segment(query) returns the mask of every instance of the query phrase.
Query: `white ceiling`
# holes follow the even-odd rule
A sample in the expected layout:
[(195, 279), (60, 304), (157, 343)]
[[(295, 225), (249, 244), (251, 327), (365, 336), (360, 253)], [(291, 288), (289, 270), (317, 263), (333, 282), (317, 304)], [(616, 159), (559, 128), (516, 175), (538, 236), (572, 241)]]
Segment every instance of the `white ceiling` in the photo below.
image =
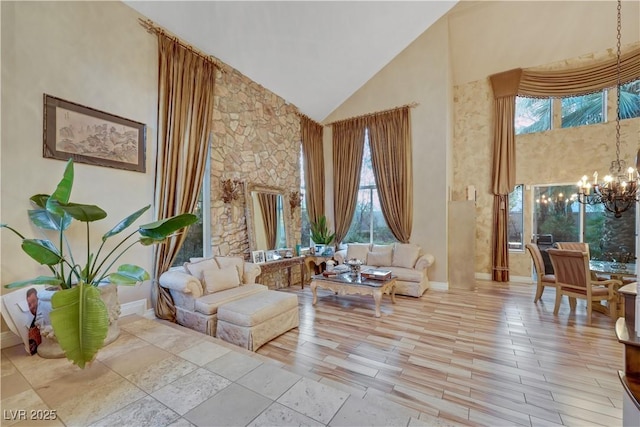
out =
[(321, 121), (452, 7), (457, 1), (124, 1), (131, 7), (201, 51), (216, 57), (299, 108), (301, 112), (316, 120)]

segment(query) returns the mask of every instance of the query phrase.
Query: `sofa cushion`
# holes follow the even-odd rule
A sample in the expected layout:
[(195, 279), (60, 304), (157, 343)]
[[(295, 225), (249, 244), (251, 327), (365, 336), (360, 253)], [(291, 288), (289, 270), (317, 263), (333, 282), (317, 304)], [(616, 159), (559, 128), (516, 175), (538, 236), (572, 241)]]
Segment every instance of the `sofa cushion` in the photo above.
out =
[(237, 287), (240, 285), (240, 280), (238, 276), (237, 268), (234, 266), (224, 268), (203, 270), (203, 280), (206, 291), (207, 294), (221, 291)]
[(206, 315), (216, 314), (220, 306), (224, 304), (256, 293), (268, 291), (266, 286), (258, 284), (251, 284), (249, 285), (245, 285), (226, 290), (205, 295), (197, 299), (195, 303), (195, 310)]
[(235, 325), (248, 327), (260, 324), (276, 316), (289, 310), (298, 308), (298, 299), (296, 295), (277, 291), (268, 291), (268, 292), (250, 296), (225, 304), (219, 309), (218, 316), (218, 321), (225, 321)]
[(391, 253), (393, 252), (394, 244), (384, 245), (373, 244), (372, 248), (371, 249), (372, 252), (380, 252)]
[(244, 269), (244, 259), (241, 257), (227, 256), (229, 257), (221, 256), (216, 256), (215, 259), (217, 262), (219, 267), (222, 268), (232, 266), (236, 268), (238, 273), (240, 282), (243, 283)]
[(372, 251), (373, 252), (368, 252), (366, 260), (366, 265), (379, 266), (390, 266), (392, 261), (392, 251), (386, 251), (382, 252)]
[(201, 261), (190, 263), (184, 263), (184, 266), (189, 273), (190, 274), (200, 280), (204, 279), (203, 278), (203, 272), (206, 270), (215, 270), (219, 269), (218, 265), (213, 258), (209, 258)]
[(420, 283), (424, 278), (425, 276), (424, 270), (416, 270), (412, 268), (396, 267), (385, 267), (385, 269), (391, 271), (392, 275), (396, 276), (397, 280), (399, 281)]
[(362, 261), (366, 263), (367, 255), (368, 251), (369, 253), (370, 248), (370, 244), (360, 243), (349, 243), (347, 246), (346, 261), (354, 258)]
[(396, 243), (394, 248), (392, 261), (391, 265), (398, 267), (413, 268), (419, 256), (420, 251), (420, 247), (418, 245), (410, 244), (406, 244)]

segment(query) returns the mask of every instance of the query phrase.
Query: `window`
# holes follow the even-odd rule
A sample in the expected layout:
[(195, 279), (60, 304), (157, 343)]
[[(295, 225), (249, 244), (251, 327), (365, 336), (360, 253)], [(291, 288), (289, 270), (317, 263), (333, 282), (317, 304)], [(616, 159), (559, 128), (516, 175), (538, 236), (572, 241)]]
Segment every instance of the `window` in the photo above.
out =
[[(190, 258), (197, 257), (210, 256), (211, 253), (210, 240), (210, 156), (208, 156), (205, 168), (202, 190), (195, 210), (193, 213), (198, 217), (198, 221), (189, 227), (187, 231), (187, 236), (174, 261), (172, 266), (178, 266), (189, 261)], [(207, 198), (202, 196), (207, 194)]]
[(302, 246), (310, 246), (311, 244), (310, 221), (308, 216), (308, 212), (306, 204), (306, 188), (304, 170), (304, 157), (303, 152), (301, 146), (300, 161), (300, 172), (301, 182), (300, 186), (301, 202), (300, 208), (301, 218), (301, 242)]
[(635, 241), (635, 206), (625, 212), (621, 218), (615, 218), (613, 214), (605, 210), (603, 204), (593, 205), (582, 205), (573, 198), (575, 191), (575, 185), (555, 185), (553, 186), (535, 186), (534, 191), (534, 219), (533, 232), (535, 241), (544, 241), (549, 246), (553, 243), (561, 241), (583, 241), (589, 244), (591, 259), (609, 261), (634, 262), (636, 246)]
[(561, 106), (562, 128), (566, 128), (601, 123), (604, 121), (604, 104), (605, 92), (601, 91), (596, 93), (580, 96), (561, 98)]
[(353, 218), (348, 232), (346, 236), (343, 240), (344, 243), (353, 242), (385, 244), (393, 243), (397, 241), (388, 227), (384, 218), (381, 208), (374, 176), (369, 142), (368, 131), (366, 131), (362, 167), (360, 173), (360, 184), (357, 197), (357, 203)]
[(551, 129), (552, 107), (551, 98), (536, 98), (516, 97), (515, 121), (514, 125), (516, 135), (544, 131)]
[[(606, 90), (594, 93), (580, 96), (563, 98), (559, 100), (560, 112), (553, 111), (551, 98), (538, 98), (516, 97), (516, 104), (514, 126), (516, 135), (545, 131), (553, 128), (554, 116), (557, 123), (561, 123), (561, 128), (566, 128), (601, 123), (606, 120), (615, 122), (615, 104), (613, 108), (614, 114), (607, 118), (605, 114), (607, 102), (615, 102), (615, 96), (608, 99)], [(620, 86), (620, 116), (621, 120), (640, 117), (640, 80), (636, 80)]]
[(516, 185), (513, 191), (509, 195), (509, 210), (508, 233), (508, 242), (509, 250), (520, 251), (524, 251), (523, 232), (523, 185)]

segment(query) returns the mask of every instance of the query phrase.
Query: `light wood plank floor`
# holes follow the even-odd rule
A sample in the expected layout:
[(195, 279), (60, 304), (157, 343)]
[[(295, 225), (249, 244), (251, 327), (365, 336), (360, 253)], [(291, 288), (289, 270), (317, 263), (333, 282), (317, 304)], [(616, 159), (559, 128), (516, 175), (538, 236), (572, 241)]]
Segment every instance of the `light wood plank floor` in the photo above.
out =
[(623, 367), (623, 347), (615, 338), (614, 321), (603, 314), (594, 313), (592, 326), (587, 326), (585, 303), (579, 300), (576, 312), (570, 312), (568, 301), (564, 300), (558, 317), (553, 315), (554, 289), (546, 289), (541, 302), (533, 304), (535, 285), (516, 283), (504, 284), (478, 281), (476, 291), (430, 289), (421, 299), (397, 296), (393, 306), (388, 296), (383, 297), (381, 318), (374, 318), (374, 299), (363, 296), (339, 296), (319, 289), (317, 306), (313, 306), (310, 288), (291, 287), (283, 290), (298, 294), (301, 311), (300, 327), (277, 338), (259, 349), (258, 353), (285, 363), (288, 369), (327, 378), (354, 393), (379, 393), (434, 417), (431, 421), (445, 425), (533, 426), (546, 425), (622, 425), (622, 388), (616, 372)]

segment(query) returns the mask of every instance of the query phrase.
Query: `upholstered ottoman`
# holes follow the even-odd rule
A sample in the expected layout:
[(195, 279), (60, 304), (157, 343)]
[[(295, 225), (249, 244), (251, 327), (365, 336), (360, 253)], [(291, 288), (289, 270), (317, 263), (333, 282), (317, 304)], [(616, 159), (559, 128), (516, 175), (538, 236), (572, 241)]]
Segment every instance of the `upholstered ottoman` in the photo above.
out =
[(216, 336), (221, 339), (252, 351), (256, 350), (264, 344), (289, 330), (299, 326), (298, 300), (297, 295), (275, 291), (265, 291), (223, 305), (218, 308), (218, 318)]

